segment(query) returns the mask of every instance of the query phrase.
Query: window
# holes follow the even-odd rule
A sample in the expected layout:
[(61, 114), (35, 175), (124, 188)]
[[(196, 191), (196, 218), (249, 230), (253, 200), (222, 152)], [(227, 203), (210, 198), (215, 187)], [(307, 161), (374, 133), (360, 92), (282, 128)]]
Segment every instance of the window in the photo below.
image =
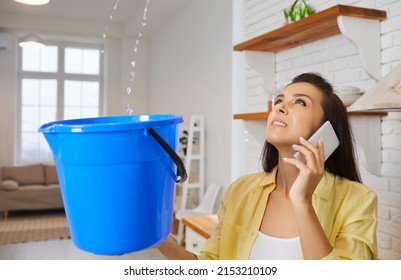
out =
[(18, 80), (19, 84), (18, 123), (18, 144), (17, 159), (18, 163), (41, 162), (49, 161), (52, 157), (50, 149), (42, 134), (38, 132), (38, 128), (45, 123), (57, 120), (91, 117), (98, 117), (101, 113), (101, 96), (103, 83), (101, 46), (89, 45), (81, 45), (62, 43), (47, 43), (44, 48), (37, 49), (33, 48), (20, 48), (20, 58)]

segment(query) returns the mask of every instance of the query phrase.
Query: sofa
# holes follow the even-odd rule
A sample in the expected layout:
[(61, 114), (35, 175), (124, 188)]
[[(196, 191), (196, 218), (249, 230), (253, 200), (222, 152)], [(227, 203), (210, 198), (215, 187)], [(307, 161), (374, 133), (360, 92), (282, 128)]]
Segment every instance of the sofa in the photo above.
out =
[(56, 169), (54, 165), (40, 164), (33, 164), (31, 165), (19, 166), (1, 167), (0, 172), (0, 212), (3, 212), (3, 218), (7, 219), (9, 211), (24, 210), (62, 209), (64, 208)]

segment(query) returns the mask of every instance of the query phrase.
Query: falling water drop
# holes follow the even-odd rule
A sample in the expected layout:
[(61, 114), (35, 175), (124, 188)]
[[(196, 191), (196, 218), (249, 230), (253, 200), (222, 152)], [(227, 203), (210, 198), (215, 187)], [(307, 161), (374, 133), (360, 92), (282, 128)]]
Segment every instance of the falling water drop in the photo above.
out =
[[(147, 13), (150, 0), (146, 0), (146, 3), (144, 8), (143, 15), (140, 27), (137, 36), (133, 50), (134, 52), (134, 58), (137, 58), (136, 57), (139, 47), (140, 41), (143, 35), (143, 30), (146, 25), (147, 25), (146, 20), (147, 22)], [(135, 59), (129, 63), (131, 64), (132, 70), (130, 70), (130, 78), (129, 80), (130, 84), (126, 89), (127, 94), (131, 96), (131, 92), (134, 92), (134, 85), (135, 71), (136, 63)], [(134, 110), (133, 109), (129, 103), (127, 105), (127, 113), (131, 116)], [(115, 0), (117, 1), (114, 7), (114, 10), (116, 10), (119, 0)], [(110, 17), (110, 19), (112, 19), (114, 13), (112, 13)]]
[(121, 0), (117, 0), (115, 4), (113, 9), (116, 10), (119, 2)]
[[(143, 28), (148, 24), (146, 23), (147, 17), (147, 13), (150, 0), (146, 0), (146, 5), (145, 5), (141, 24), (140, 29), (138, 33), (136, 41), (135, 40), (134, 52), (137, 53), (138, 51), (140, 40), (143, 35), (142, 32)], [(133, 82), (134, 84), (135, 72), (136, 62), (137, 61), (133, 60), (130, 62), (132, 69), (132, 71), (130, 71), (130, 84), (126, 89), (127, 94), (129, 97), (133, 91), (134, 93)], [(117, 9), (120, 0), (116, 0), (115, 4), (114, 5), (113, 10), (109, 16), (109, 21), (113, 20), (115, 10)], [(126, 109), (127, 112), (130, 117), (132, 115), (134, 111), (130, 103), (128, 103)], [(103, 34), (103, 39), (106, 39), (108, 32), (108, 28), (107, 25)], [(101, 55), (105, 54), (104, 53), (104, 49), (100, 50)]]
[(133, 109), (129, 103), (127, 106), (127, 112), (129, 116), (131, 116), (133, 112)]
[[(109, 19), (112, 20), (113, 20), (114, 14), (114, 12), (117, 8), (118, 4), (120, 0), (116, 0), (116, 1), (114, 5), (113, 10), (109, 16)], [(103, 39), (106, 39), (107, 35), (106, 35), (108, 31), (108, 27), (106, 24), (105, 30), (103, 34)]]

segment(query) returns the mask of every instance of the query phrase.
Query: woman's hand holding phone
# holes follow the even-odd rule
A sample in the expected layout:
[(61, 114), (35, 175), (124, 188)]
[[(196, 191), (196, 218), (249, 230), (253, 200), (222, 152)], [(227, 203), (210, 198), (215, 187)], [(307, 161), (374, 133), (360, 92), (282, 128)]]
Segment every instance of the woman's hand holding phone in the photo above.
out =
[(316, 146), (301, 137), (300, 140), (300, 145), (293, 145), (294, 150), (301, 153), (305, 159), (305, 162), (295, 158), (284, 158), (283, 160), (299, 169), (299, 175), (293, 184), (289, 195), (292, 202), (307, 203), (311, 203), (312, 195), (324, 174), (324, 163), (325, 159), (324, 152), (324, 144), (322, 139), (319, 139)]
[[(326, 121), (308, 140), (308, 141), (303, 138), (300, 138), (300, 145), (293, 145), (293, 147), (296, 152), (294, 155), (294, 159), (284, 159), (289, 163), (294, 165), (300, 170), (300, 174), (294, 184), (312, 184), (309, 186), (309, 190), (305, 189), (306, 193), (303, 193), (310, 199), (316, 187), (323, 175), (324, 171), (324, 163), (338, 147), (340, 142), (330, 122)], [(312, 179), (313, 176), (316, 179)], [(297, 193), (296, 197), (298, 197)]]
[(300, 152), (306, 160), (304, 161), (293, 158), (288, 158), (283, 160), (299, 169), (299, 174), (295, 180), (289, 192), (289, 196), (291, 200), (297, 225), (303, 256), (307, 259), (320, 259), (330, 253), (333, 249), (329, 242), (321, 225), (312, 203), (312, 197), (314, 192), (320, 181), (324, 175), (325, 147), (322, 138), (318, 139), (316, 145), (300, 137), (300, 145), (294, 145), (294, 150)]

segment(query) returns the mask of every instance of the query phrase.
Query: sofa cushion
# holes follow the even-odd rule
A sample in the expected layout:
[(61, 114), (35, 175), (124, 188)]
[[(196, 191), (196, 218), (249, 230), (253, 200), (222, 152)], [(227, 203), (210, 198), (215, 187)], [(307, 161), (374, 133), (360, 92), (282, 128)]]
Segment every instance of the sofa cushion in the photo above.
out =
[(19, 186), (17, 182), (13, 180), (5, 180), (0, 183), (0, 190), (9, 191), (15, 191), (17, 190)]
[(45, 178), (43, 164), (36, 164), (32, 165), (21, 166), (7, 167), (2, 167), (2, 180), (13, 180), (17, 182), (20, 186), (34, 184), (45, 184)]
[(47, 185), (58, 184), (58, 177), (56, 167), (53, 165), (44, 165), (45, 171), (45, 184)]

